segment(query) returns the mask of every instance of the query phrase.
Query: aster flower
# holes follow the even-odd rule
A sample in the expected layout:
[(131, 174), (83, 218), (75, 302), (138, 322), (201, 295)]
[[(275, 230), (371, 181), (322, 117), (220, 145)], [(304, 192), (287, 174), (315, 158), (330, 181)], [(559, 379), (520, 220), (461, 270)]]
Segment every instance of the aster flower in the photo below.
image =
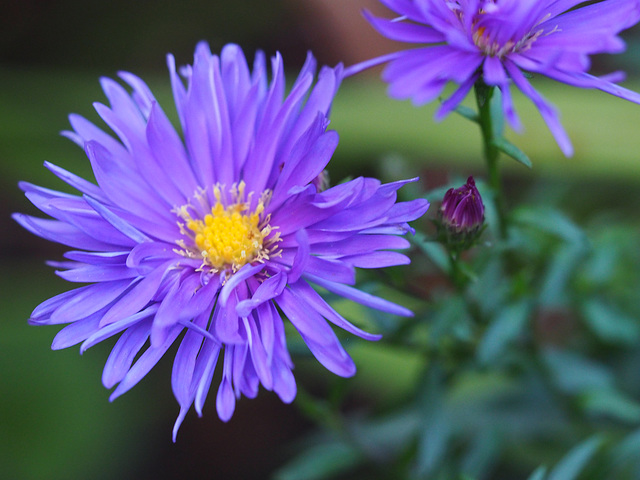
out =
[(216, 57), (203, 42), (196, 49), (193, 65), (176, 70), (174, 58), (168, 55), (171, 83), (183, 138), (177, 133), (144, 81), (129, 73), (118, 74), (132, 92), (110, 79), (101, 80), (110, 105), (95, 104), (98, 114), (117, 136), (112, 136), (78, 115), (69, 116), (73, 131), (64, 134), (84, 149), (92, 166), (97, 185), (47, 162), (46, 167), (81, 194), (76, 196), (21, 182), (27, 197), (52, 220), (17, 214), (13, 218), (34, 234), (72, 248), (63, 262), (52, 262), (62, 279), (88, 284), (46, 300), (33, 311), (29, 323), (36, 325), (68, 324), (56, 335), (51, 348), (58, 349), (81, 343), (81, 351), (119, 334), (104, 369), (103, 382), (115, 398), (137, 385), (174, 343), (180, 343), (173, 363), (172, 388), (180, 407), (173, 437), (192, 404), (200, 415), (219, 359), (223, 366), (215, 404), (220, 419), (230, 419), (239, 396), (255, 397), (260, 385), (274, 392), (286, 403), (297, 395), (281, 311), (300, 334), (313, 355), (329, 370), (344, 377), (353, 375), (356, 367), (329, 324), (368, 340), (379, 339), (348, 322), (319, 295), (312, 285), (392, 315), (411, 315), (406, 308), (355, 289), (355, 267), (376, 268), (409, 263), (408, 257), (393, 250), (409, 246), (401, 235), (412, 231), (407, 222), (420, 217), (429, 206), (425, 200), (396, 203), (396, 191), (410, 180), (384, 184), (373, 178), (361, 178), (321, 191), (325, 169), (338, 143), (337, 133), (327, 130), (329, 109), (342, 77), (342, 67), (322, 68), (314, 85), (315, 59), (310, 55), (287, 96), (281, 56), (272, 58), (272, 81), (268, 81), (265, 57), (258, 53), (251, 71), (239, 46), (229, 45)]
[(556, 111), (531, 85), (523, 71), (542, 75), (576, 87), (597, 89), (639, 104), (640, 95), (614, 84), (625, 76), (619, 72), (600, 78), (587, 73), (590, 67), (589, 55), (601, 53), (620, 53), (626, 46), (616, 34), (640, 21), (640, 0), (605, 0), (594, 3), (577, 0), (379, 0), (401, 16), (393, 20), (382, 19), (365, 12), (366, 18), (379, 32), (390, 39), (425, 46), (393, 53), (346, 69), (347, 76), (379, 63), (389, 62), (382, 76), (389, 84), (389, 95), (399, 99), (411, 98), (418, 106), (439, 97), (448, 81), (460, 85), (436, 112), (436, 119), (440, 120), (457, 107), (477, 81), (499, 88), (502, 94), (502, 108), (509, 123), (516, 130), (521, 130), (521, 124), (513, 108), (510, 86), (511, 82), (534, 103), (566, 156), (572, 155), (573, 149)]

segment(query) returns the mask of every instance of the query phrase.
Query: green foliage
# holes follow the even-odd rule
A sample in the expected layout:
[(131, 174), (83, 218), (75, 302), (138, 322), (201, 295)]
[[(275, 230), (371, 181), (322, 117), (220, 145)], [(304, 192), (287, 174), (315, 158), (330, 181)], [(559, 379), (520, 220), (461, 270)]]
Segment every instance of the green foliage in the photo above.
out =
[[(463, 108), (458, 113), (481, 126), (489, 172), (488, 184), (476, 179), (485, 204), (486, 231), (470, 251), (453, 253), (432, 234), (419, 232), (413, 237), (415, 272), (407, 277), (393, 277), (397, 290), (416, 295), (412, 305), (418, 318), (390, 323), (378, 320), (378, 330), (385, 334), (385, 341), (421, 362), (422, 374), (409, 377), (414, 386), (400, 388), (382, 368), (371, 391), (390, 385), (404, 395), (391, 405), (378, 403), (379, 413), (332, 411), (323, 416), (325, 429), (310, 449), (305, 450), (275, 478), (305, 478), (312, 470), (320, 478), (370, 478), (408, 480), (494, 479), (565, 480), (634, 480), (640, 472), (640, 434), (634, 431), (640, 421), (640, 381), (635, 373), (640, 366), (640, 306), (636, 300), (640, 279), (639, 232), (627, 223), (604, 222), (596, 211), (578, 221), (562, 207), (581, 189), (579, 183), (561, 195), (537, 196), (535, 183), (530, 196), (520, 191), (520, 206), (507, 210), (498, 167), (498, 154), (503, 152), (530, 167), (529, 158), (504, 138), (499, 92), (479, 84), (476, 88), (479, 113)], [(425, 194), (436, 207), (450, 184)], [(418, 287), (420, 279), (430, 286), (426, 294)], [(317, 463), (329, 455), (325, 466)]]

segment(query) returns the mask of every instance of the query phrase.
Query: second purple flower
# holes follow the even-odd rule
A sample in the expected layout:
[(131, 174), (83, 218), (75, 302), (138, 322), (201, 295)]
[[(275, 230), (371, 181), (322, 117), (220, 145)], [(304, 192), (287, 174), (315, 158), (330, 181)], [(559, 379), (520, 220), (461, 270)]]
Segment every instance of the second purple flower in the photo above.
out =
[(417, 48), (396, 52), (349, 68), (346, 74), (352, 74), (376, 64), (389, 62), (382, 76), (390, 84), (389, 92), (392, 97), (400, 99), (410, 98), (419, 105), (433, 100), (439, 96), (448, 82), (456, 82), (460, 87), (437, 109), (436, 118), (441, 119), (457, 107), (477, 81), (500, 88), (502, 95), (502, 107), (507, 120), (515, 130), (521, 130), (521, 125), (513, 106), (510, 89), (512, 83), (535, 104), (565, 155), (571, 156), (574, 148), (560, 122), (558, 112), (531, 85), (522, 71), (540, 74), (570, 85), (582, 88), (595, 88), (636, 103), (640, 103), (640, 95), (613, 83), (625, 77), (620, 71), (603, 78), (587, 73), (590, 67), (589, 55), (601, 53), (619, 53), (625, 49), (624, 42), (617, 36), (619, 32), (632, 26), (640, 20), (640, 0), (606, 0), (595, 3), (572, 0), (379, 0), (400, 16), (392, 21), (364, 14), (379, 32), (390, 39), (415, 44)]

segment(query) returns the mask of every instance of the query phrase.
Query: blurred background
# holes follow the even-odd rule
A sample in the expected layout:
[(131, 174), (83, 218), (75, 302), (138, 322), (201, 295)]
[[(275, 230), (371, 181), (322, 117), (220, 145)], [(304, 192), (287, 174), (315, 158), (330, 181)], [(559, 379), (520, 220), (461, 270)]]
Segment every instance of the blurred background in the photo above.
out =
[[(134, 389), (111, 404), (99, 378), (113, 341), (93, 348), (80, 357), (76, 348), (53, 352), (49, 347), (57, 328), (29, 327), (26, 321), (32, 309), (45, 299), (69, 288), (43, 262), (60, 257), (64, 249), (28, 234), (10, 219), (11, 212), (37, 213), (16, 187), (20, 179), (63, 191), (65, 187), (41, 165), (46, 160), (91, 179), (91, 171), (83, 152), (57, 133), (68, 128), (67, 114), (74, 112), (98, 122), (91, 103), (105, 100), (97, 80), (126, 69), (144, 78), (169, 113), (172, 103), (164, 56), (172, 51), (179, 64), (190, 63), (195, 43), (206, 39), (214, 52), (230, 41), (241, 45), (250, 59), (257, 48), (270, 55), (279, 50), (294, 75), (310, 49), (321, 64), (352, 64), (392, 50), (394, 45), (378, 36), (359, 14), (363, 7), (385, 16), (385, 9), (373, 0), (240, 0), (232, 2), (215, 0), (155, 1), (0, 0), (0, 229), (0, 305), (0, 478), (24, 480), (38, 479), (177, 478), (263, 479), (268, 477), (299, 451), (299, 441), (312, 426), (296, 405), (283, 405), (274, 394), (262, 391), (256, 400), (241, 400), (234, 416), (227, 425), (218, 420), (212, 394), (201, 420), (191, 411), (180, 431), (176, 445), (171, 442), (171, 430), (178, 408), (170, 389), (171, 358), (166, 358)], [(533, 171), (506, 160), (506, 180), (514, 196), (543, 179), (549, 191), (561, 191), (575, 217), (587, 217), (603, 210), (638, 223), (640, 174), (640, 108), (599, 92), (582, 91), (536, 79), (538, 88), (562, 111), (563, 120), (577, 152), (572, 159), (564, 158), (532, 105), (517, 95), (517, 105), (527, 132), (510, 138), (532, 158)], [(452, 176), (482, 172), (479, 134), (465, 120), (453, 116), (438, 124), (432, 122), (434, 104), (416, 110), (410, 103), (388, 100), (377, 69), (345, 82), (335, 102), (331, 125), (340, 133), (341, 142), (329, 171), (333, 180), (366, 174), (391, 181), (420, 174), (422, 183), (415, 193), (444, 184)], [(346, 405), (367, 413), (401, 400), (419, 368), (418, 359), (382, 347), (374, 352), (350, 341), (360, 372), (350, 383)], [(627, 87), (640, 90), (640, 28), (624, 33), (629, 45), (627, 54), (595, 59), (596, 71), (609, 72), (623, 67), (630, 75)], [(296, 359), (296, 377), (305, 389), (318, 394), (343, 382), (305, 358)]]

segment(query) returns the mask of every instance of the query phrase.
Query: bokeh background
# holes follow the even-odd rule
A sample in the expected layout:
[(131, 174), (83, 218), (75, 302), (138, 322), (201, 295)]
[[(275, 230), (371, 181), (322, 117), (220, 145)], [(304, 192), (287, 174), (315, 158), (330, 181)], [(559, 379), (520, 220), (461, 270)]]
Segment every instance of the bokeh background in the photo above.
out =
[[(172, 51), (180, 64), (190, 63), (195, 43), (206, 39), (214, 52), (230, 41), (241, 45), (250, 59), (258, 47), (270, 55), (279, 50), (292, 72), (300, 66), (311, 49), (321, 64), (354, 63), (391, 50), (395, 46), (376, 35), (359, 13), (364, 6), (382, 15), (386, 11), (373, 0), (237, 0), (136, 1), (0, 0), (0, 262), (0, 478), (24, 480), (39, 479), (127, 479), (210, 478), (251, 480), (267, 478), (299, 450), (299, 440), (312, 426), (296, 405), (282, 405), (275, 395), (262, 391), (257, 400), (241, 400), (230, 423), (218, 421), (213, 394), (201, 420), (191, 411), (182, 427), (176, 444), (171, 443), (171, 430), (178, 408), (170, 389), (171, 359), (165, 358), (136, 388), (111, 404), (99, 377), (112, 343), (96, 346), (80, 357), (76, 348), (53, 352), (49, 347), (57, 328), (29, 327), (26, 321), (32, 309), (45, 299), (68, 288), (45, 264), (46, 259), (59, 259), (63, 250), (20, 229), (10, 218), (11, 212), (37, 213), (16, 187), (20, 179), (59, 190), (65, 187), (41, 165), (45, 159), (90, 179), (91, 173), (84, 153), (57, 133), (68, 128), (67, 114), (79, 113), (99, 123), (91, 103), (105, 100), (98, 82), (99, 76), (115, 76), (119, 70), (129, 70), (146, 79), (168, 112), (172, 103), (164, 55)], [(510, 138), (532, 157), (534, 170), (506, 162), (506, 180), (514, 195), (543, 179), (549, 191), (569, 191), (567, 207), (577, 218), (606, 210), (621, 218), (640, 219), (640, 108), (602, 93), (582, 91), (536, 79), (536, 85), (560, 110), (576, 150), (575, 158), (564, 159), (534, 108), (516, 94), (526, 133)], [(341, 142), (329, 172), (334, 180), (365, 174), (392, 180), (420, 174), (423, 180), (416, 193), (442, 184), (451, 176), (482, 172), (479, 134), (461, 118), (451, 117), (438, 125), (432, 121), (434, 105), (416, 109), (410, 103), (389, 100), (375, 70), (346, 81), (338, 95), (332, 115), (332, 126), (341, 134)], [(378, 345), (374, 351), (355, 342), (347, 344), (358, 361), (359, 373), (350, 383), (347, 407), (371, 412), (403, 397), (419, 367), (416, 358)], [(628, 53), (595, 60), (596, 69), (605, 73), (622, 67), (631, 75), (627, 87), (640, 90), (640, 28), (627, 31)], [(305, 358), (295, 359), (297, 379), (307, 391), (319, 392), (343, 382)]]

